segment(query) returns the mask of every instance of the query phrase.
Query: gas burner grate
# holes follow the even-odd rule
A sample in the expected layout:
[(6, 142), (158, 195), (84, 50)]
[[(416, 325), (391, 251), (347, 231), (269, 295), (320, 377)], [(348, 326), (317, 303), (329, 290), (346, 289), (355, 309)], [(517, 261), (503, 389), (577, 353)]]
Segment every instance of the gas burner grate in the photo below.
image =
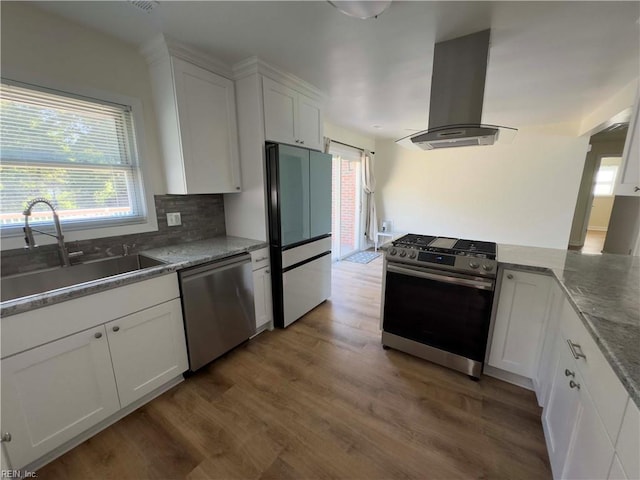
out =
[(437, 238), (434, 236), (423, 235), (413, 234), (407, 234), (394, 241), (393, 244), (395, 246), (404, 246), (425, 247)]
[(475, 241), (473, 240), (459, 239), (452, 248), (455, 250), (476, 253), (483, 253), (491, 255), (496, 255), (496, 244), (492, 242)]

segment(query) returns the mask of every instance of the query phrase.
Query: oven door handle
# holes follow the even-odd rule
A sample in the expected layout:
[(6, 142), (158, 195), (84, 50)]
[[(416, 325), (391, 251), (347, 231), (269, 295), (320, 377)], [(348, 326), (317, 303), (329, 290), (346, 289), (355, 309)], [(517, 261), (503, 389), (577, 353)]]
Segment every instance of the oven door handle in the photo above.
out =
[(403, 268), (392, 265), (387, 265), (387, 271), (436, 281), (470, 287), (482, 290), (494, 290), (493, 282), (489, 281), (475, 280), (462, 278), (441, 274), (436, 274), (419, 271), (411, 269)]

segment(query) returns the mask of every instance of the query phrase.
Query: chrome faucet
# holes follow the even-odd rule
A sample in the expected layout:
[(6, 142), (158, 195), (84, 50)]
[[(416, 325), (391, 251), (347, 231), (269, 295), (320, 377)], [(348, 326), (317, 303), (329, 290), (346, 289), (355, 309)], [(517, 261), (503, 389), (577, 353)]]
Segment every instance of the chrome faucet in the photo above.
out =
[[(25, 217), (25, 225), (23, 229), (25, 235), (24, 239), (26, 244), (25, 248), (30, 249), (30, 250), (38, 246), (35, 242), (33, 235), (34, 231), (38, 233), (56, 238), (57, 240), (60, 259), (62, 266), (71, 266), (69, 255), (65, 245), (61, 227), (58, 215), (54, 207), (49, 200), (42, 198), (35, 198), (29, 202), (23, 213)], [(44, 203), (51, 209), (56, 231), (56, 235), (55, 235), (35, 229), (29, 226), (29, 218), (31, 215), (31, 211), (34, 206), (40, 203)]]

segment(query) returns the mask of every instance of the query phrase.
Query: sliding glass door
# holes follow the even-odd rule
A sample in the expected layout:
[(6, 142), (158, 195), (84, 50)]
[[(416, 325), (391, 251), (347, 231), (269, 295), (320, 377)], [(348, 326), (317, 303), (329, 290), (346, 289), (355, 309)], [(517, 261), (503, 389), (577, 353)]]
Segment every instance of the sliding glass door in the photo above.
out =
[(356, 252), (361, 249), (362, 225), (362, 187), (361, 180), (362, 174), (361, 167), (360, 152), (354, 149), (336, 148), (332, 145), (331, 153), (333, 154), (332, 183), (332, 255), (334, 260), (340, 260)]

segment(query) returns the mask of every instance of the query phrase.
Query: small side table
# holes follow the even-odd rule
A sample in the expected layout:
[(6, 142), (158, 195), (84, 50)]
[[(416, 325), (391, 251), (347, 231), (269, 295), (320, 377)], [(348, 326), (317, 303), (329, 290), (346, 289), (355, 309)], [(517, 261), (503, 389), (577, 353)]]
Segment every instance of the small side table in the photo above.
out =
[(388, 236), (389, 240), (394, 240), (393, 239), (396, 234), (397, 233), (393, 232), (378, 231), (376, 234), (375, 238), (374, 247), (374, 251), (377, 251), (380, 244), (381, 244), (380, 239)]

